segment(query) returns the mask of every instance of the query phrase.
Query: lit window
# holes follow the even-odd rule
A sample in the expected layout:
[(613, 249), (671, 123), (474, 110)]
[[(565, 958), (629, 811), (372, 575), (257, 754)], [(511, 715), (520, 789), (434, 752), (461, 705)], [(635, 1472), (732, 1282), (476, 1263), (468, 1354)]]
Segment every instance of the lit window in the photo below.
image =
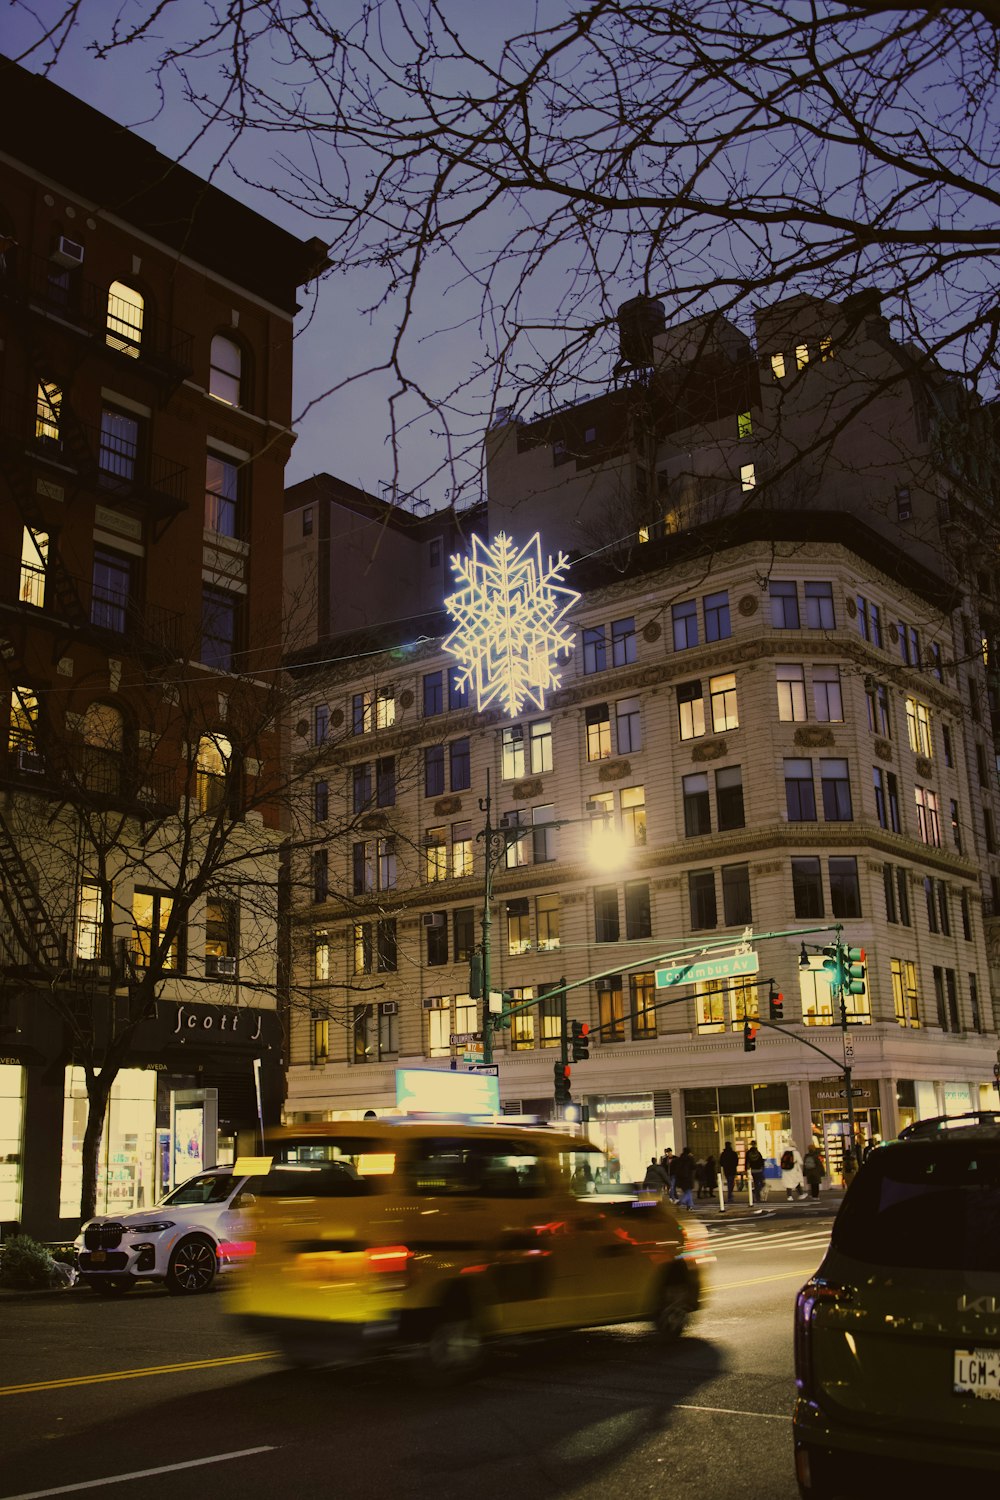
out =
[(560, 947), (560, 902), (558, 894), (546, 894), (535, 897), (537, 944), (538, 951), (553, 951)]
[(158, 892), (136, 890), (133, 895), (132, 910), (133, 927), (132, 938), (132, 957), (136, 967), (173, 971), (179, 969), (179, 937), (175, 934), (166, 950), (163, 945), (173, 909), (173, 898)]
[(585, 711), (587, 754), (588, 761), (595, 761), (611, 757), (611, 729), (609, 709), (607, 704), (589, 706)]
[(624, 839), (632, 845), (638, 847), (646, 846), (646, 809), (644, 787), (623, 788), (620, 795), (622, 831)]
[(375, 707), (375, 729), (385, 729), (391, 727), (395, 722), (395, 700), (392, 686), (378, 689)]
[(43, 380), (38, 383), (36, 397), (35, 438), (42, 443), (57, 445), (60, 440), (60, 429), (62, 402), (63, 397), (61, 388), (52, 382)]
[(15, 686), (12, 691), (8, 747), (20, 770), (24, 771), (41, 772), (44, 768), (44, 763), (38, 752), (37, 739), (38, 717), (38, 702), (35, 692), (27, 686)]
[(525, 763), (524, 738), (523, 726), (518, 725), (510, 725), (503, 728), (501, 742), (501, 759), (502, 779), (507, 780), (523, 778)]
[(916, 965), (913, 961), (892, 957), (890, 961), (895, 1020), (901, 1027), (920, 1027)]
[(933, 753), (930, 711), (927, 706), (908, 696), (905, 701), (907, 729), (910, 747), (915, 753), (929, 758)]
[(205, 529), (218, 535), (235, 539), (237, 534), (238, 465), (211, 452), (206, 455), (205, 510), (204, 524)]
[(808, 346), (804, 344), (796, 345), (795, 354), (797, 370), (801, 370), (805, 368), (809, 361), (809, 351)]
[(330, 954), (329, 933), (325, 930), (317, 930), (313, 936), (313, 978), (319, 982), (327, 982), (330, 977)]
[(85, 881), (81, 885), (76, 928), (76, 954), (80, 960), (93, 960), (101, 957), (105, 918), (105, 907), (102, 889), (98, 883)]
[(472, 827), (470, 820), (452, 825), (452, 877), (458, 878), (473, 875), (473, 850)]
[(139, 292), (116, 280), (109, 288), (107, 309), (106, 340), (108, 347), (134, 358), (139, 355), (142, 336), (144, 309), (144, 300)]
[(941, 838), (938, 799), (936, 793), (917, 785), (914, 790), (917, 813), (919, 836), (925, 844), (936, 847), (941, 847)]
[(232, 767), (233, 752), (231, 743), (225, 736), (216, 733), (202, 736), (199, 742), (196, 763), (196, 779), (198, 804), (203, 812), (215, 813), (224, 805), (228, 778)]
[(22, 533), (22, 542), (19, 593), (20, 602), (40, 609), (44, 603), (45, 579), (48, 560), (49, 538), (47, 533), (25, 526)]
[(833, 343), (831, 336), (824, 336), (820, 338), (819, 345), (820, 359), (824, 362), (834, 358)]
[(440, 826), (427, 829), (424, 840), (425, 854), (425, 880), (432, 883), (443, 880), (447, 877), (448, 870), (445, 828)]
[(740, 477), (741, 487), (744, 492), (752, 491), (756, 486), (755, 465), (750, 464), (740, 466)]
[(701, 681), (695, 681), (678, 685), (677, 694), (680, 738), (682, 741), (703, 736), (706, 732), (704, 704)]
[(550, 719), (533, 722), (529, 727), (530, 769), (532, 774), (538, 775), (551, 771), (553, 767), (552, 748), (552, 729)]
[(209, 395), (232, 406), (240, 406), (242, 363), (241, 349), (234, 341), (222, 335), (215, 335), (211, 341)]
[(713, 733), (720, 733), (738, 728), (739, 724), (735, 674), (730, 673), (709, 678), (710, 703)]
[(781, 379), (785, 376), (786, 370), (785, 361), (783, 353), (773, 353), (770, 358), (772, 373), (776, 379)]
[(753, 433), (752, 414), (748, 411), (737, 414), (737, 423), (738, 437), (742, 439), (752, 437)]
[(786, 722), (801, 722), (807, 719), (804, 671), (802, 665), (780, 664), (776, 666), (777, 689), (779, 720)]

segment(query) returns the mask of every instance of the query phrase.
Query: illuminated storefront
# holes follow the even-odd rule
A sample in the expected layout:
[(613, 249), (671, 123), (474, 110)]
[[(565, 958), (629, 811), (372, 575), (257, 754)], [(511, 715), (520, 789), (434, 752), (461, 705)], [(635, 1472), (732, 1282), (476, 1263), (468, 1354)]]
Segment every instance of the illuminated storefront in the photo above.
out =
[(696, 1159), (702, 1160), (713, 1154), (717, 1158), (726, 1141), (730, 1141), (742, 1159), (752, 1140), (765, 1158), (777, 1159), (791, 1140), (788, 1086), (784, 1083), (745, 1084), (684, 1090), (685, 1139), (681, 1144), (689, 1145)]
[[(100, 1150), (97, 1181), (97, 1212), (125, 1212), (154, 1203), (158, 1190), (155, 1171), (156, 1073), (133, 1069), (120, 1072), (112, 1087)], [(74, 1066), (66, 1069), (62, 1169), (60, 1188), (60, 1214), (69, 1217), (78, 1214), (81, 1200), (83, 1139), (89, 1110), (83, 1070)]]
[(0, 1061), (0, 1222), (10, 1224), (21, 1220), (24, 1124), (25, 1080), (24, 1070), (19, 1062)]

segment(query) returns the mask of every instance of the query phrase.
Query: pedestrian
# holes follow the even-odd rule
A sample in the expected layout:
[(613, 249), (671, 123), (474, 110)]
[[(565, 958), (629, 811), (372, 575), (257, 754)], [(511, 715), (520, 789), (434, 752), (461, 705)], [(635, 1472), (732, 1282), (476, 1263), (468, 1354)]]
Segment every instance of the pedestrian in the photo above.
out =
[(695, 1159), (689, 1146), (685, 1146), (679, 1156), (675, 1157), (673, 1163), (674, 1183), (677, 1196), (676, 1200), (680, 1206), (693, 1209), (694, 1205), (693, 1189), (695, 1184)]
[(662, 1192), (668, 1188), (668, 1180), (661, 1164), (654, 1154), (651, 1158), (642, 1183), (643, 1188)]
[(801, 1198), (804, 1192), (802, 1156), (792, 1142), (782, 1153), (779, 1163), (781, 1170), (782, 1184), (786, 1192), (786, 1200), (791, 1201)]
[(660, 1159), (660, 1165), (663, 1171), (667, 1184), (668, 1194), (673, 1202), (676, 1197), (674, 1176), (675, 1158), (672, 1148), (666, 1147)]
[(762, 1203), (764, 1194), (765, 1160), (757, 1146), (756, 1140), (752, 1140), (746, 1155), (746, 1164), (751, 1176), (753, 1185), (753, 1200)]
[(880, 1143), (880, 1139), (877, 1135), (873, 1135), (869, 1140), (865, 1146), (862, 1155), (862, 1163), (866, 1163), (873, 1152), (877, 1148)]
[(706, 1194), (709, 1199), (713, 1198), (717, 1190), (718, 1180), (718, 1172), (715, 1154), (710, 1154), (706, 1159), (703, 1165), (703, 1178)]
[(727, 1203), (731, 1203), (733, 1199), (735, 1181), (739, 1165), (738, 1155), (730, 1142), (726, 1141), (720, 1156), (719, 1161), (726, 1183), (727, 1193), (726, 1199)]
[(803, 1157), (803, 1172), (810, 1189), (810, 1195), (812, 1199), (818, 1199), (820, 1186), (826, 1171), (824, 1159), (818, 1146), (813, 1142)]

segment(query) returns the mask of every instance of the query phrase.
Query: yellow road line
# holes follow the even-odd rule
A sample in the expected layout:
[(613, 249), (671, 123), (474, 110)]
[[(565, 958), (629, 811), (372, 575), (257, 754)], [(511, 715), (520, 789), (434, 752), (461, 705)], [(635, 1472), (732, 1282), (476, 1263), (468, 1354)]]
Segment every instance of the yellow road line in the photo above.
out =
[(0, 1387), (0, 1397), (39, 1391), (44, 1391), (166, 1374), (223, 1367), (228, 1365), (243, 1364), (276, 1358), (278, 1351), (269, 1351), (261, 1353), (251, 1353), (218, 1358), (73, 1377)]
[(797, 1270), (790, 1270), (782, 1273), (728, 1282), (717, 1282), (709, 1280), (709, 1292), (716, 1292), (793, 1278), (797, 1279), (806, 1278), (814, 1274), (816, 1267), (812, 1266)]

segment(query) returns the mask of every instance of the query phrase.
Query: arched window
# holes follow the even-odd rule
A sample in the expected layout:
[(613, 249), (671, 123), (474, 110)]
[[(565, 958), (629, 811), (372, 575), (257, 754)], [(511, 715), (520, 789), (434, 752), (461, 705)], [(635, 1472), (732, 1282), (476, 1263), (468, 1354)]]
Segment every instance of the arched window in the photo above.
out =
[(82, 778), (85, 786), (92, 791), (113, 795), (120, 793), (123, 776), (124, 719), (120, 710), (113, 705), (101, 702), (92, 702), (84, 713), (81, 727), (83, 743)]
[(223, 735), (215, 732), (201, 736), (198, 747), (196, 766), (198, 803), (202, 811), (208, 813), (217, 812), (225, 803), (233, 759), (232, 743)]
[(144, 311), (144, 297), (133, 288), (119, 281), (115, 281), (109, 286), (106, 331), (106, 342), (108, 346), (133, 358), (137, 358), (141, 348)]
[(209, 391), (212, 396), (233, 406), (240, 406), (242, 369), (242, 352), (238, 344), (223, 335), (219, 334), (213, 337), (211, 345)]

